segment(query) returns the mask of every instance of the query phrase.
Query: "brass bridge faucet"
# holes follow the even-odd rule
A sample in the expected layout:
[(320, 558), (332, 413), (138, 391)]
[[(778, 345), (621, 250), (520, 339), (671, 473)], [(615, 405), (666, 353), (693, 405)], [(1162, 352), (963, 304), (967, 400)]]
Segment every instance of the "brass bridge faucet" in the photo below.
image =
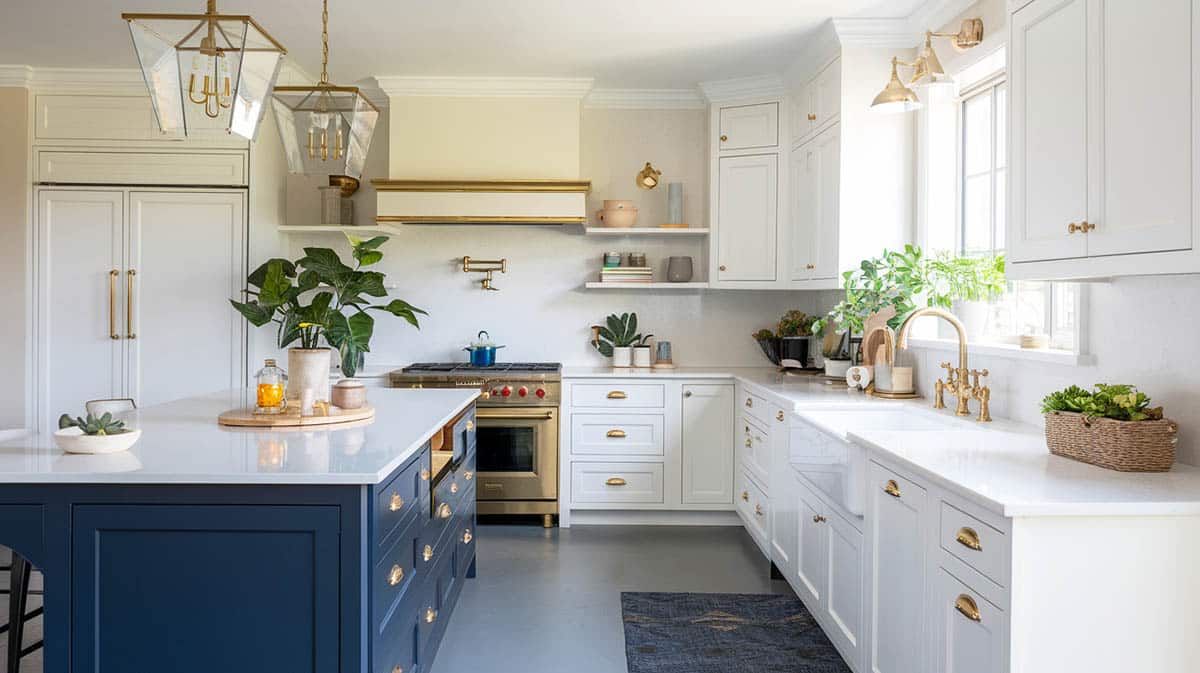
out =
[[(971, 370), (968, 366), (967, 339), (965, 328), (960, 320), (952, 314), (942, 309), (933, 307), (924, 307), (912, 312), (900, 327), (897, 337), (897, 346), (901, 349), (907, 349), (910, 330), (915, 319), (925, 315), (940, 317), (950, 323), (955, 328), (958, 341), (959, 359), (958, 368), (953, 367), (949, 362), (941, 363), (941, 367), (948, 370), (946, 381), (939, 379), (935, 382), (934, 408), (939, 409), (945, 408), (944, 395), (947, 390), (957, 398), (955, 414), (959, 416), (967, 416), (971, 413), (969, 405), (970, 400), (975, 399), (981, 401), (980, 410), (976, 420), (982, 422), (991, 421), (989, 409), (990, 397), (990, 389), (986, 386), (980, 386), (980, 377), (988, 376), (988, 370)], [(973, 384), (969, 382), (973, 376)]]

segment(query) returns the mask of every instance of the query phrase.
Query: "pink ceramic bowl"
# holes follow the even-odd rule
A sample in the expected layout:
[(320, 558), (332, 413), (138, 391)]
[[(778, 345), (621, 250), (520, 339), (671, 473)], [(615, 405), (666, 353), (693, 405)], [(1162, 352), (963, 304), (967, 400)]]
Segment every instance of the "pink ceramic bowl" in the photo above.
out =
[(629, 228), (633, 226), (637, 217), (637, 209), (607, 210), (597, 211), (597, 218), (603, 227), (616, 228)]

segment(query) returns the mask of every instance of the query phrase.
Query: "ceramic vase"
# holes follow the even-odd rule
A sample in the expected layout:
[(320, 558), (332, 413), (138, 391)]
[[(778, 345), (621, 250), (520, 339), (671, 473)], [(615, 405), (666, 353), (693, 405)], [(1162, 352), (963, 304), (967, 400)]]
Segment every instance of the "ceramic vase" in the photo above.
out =
[(683, 183), (668, 183), (668, 223), (673, 224), (683, 224)]
[(332, 351), (328, 348), (307, 349), (301, 348), (290, 348), (288, 352), (288, 380), (285, 394), (288, 400), (303, 400), (303, 392), (307, 389), (312, 390), (312, 399), (328, 401), (330, 397), (331, 357)]
[(632, 366), (632, 347), (614, 347), (612, 359), (613, 361), (613, 367), (622, 368), (627, 368)]
[(652, 366), (651, 347), (648, 345), (644, 346), (638, 346), (633, 348), (633, 367), (648, 368)]

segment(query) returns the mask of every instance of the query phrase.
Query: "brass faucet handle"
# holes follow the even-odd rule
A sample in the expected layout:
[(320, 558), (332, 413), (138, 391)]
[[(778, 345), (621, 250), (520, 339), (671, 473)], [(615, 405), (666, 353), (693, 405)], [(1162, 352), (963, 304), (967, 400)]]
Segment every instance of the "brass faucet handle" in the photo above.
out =
[(969, 373), (972, 377), (972, 390), (980, 390), (980, 377), (988, 377), (990, 372), (986, 369), (980, 370), (971, 369)]
[(946, 383), (950, 385), (954, 385), (955, 370), (953, 366), (950, 362), (942, 362), (939, 366), (947, 370), (947, 376)]
[(981, 422), (991, 422), (992, 418), (990, 415), (990, 387), (986, 386), (978, 387), (972, 392), (972, 397), (980, 402), (979, 412), (976, 421)]

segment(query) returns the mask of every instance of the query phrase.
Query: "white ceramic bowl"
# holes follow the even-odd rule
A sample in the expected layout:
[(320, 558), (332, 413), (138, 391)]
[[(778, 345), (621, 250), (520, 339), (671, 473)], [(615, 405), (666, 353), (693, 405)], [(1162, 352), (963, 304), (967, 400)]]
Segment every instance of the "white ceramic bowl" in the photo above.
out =
[(55, 442), (60, 448), (69, 453), (82, 454), (104, 454), (115, 453), (129, 449), (140, 437), (141, 433), (140, 429), (130, 429), (120, 433), (109, 435), (85, 435), (79, 427), (69, 427), (57, 430), (54, 434)]

